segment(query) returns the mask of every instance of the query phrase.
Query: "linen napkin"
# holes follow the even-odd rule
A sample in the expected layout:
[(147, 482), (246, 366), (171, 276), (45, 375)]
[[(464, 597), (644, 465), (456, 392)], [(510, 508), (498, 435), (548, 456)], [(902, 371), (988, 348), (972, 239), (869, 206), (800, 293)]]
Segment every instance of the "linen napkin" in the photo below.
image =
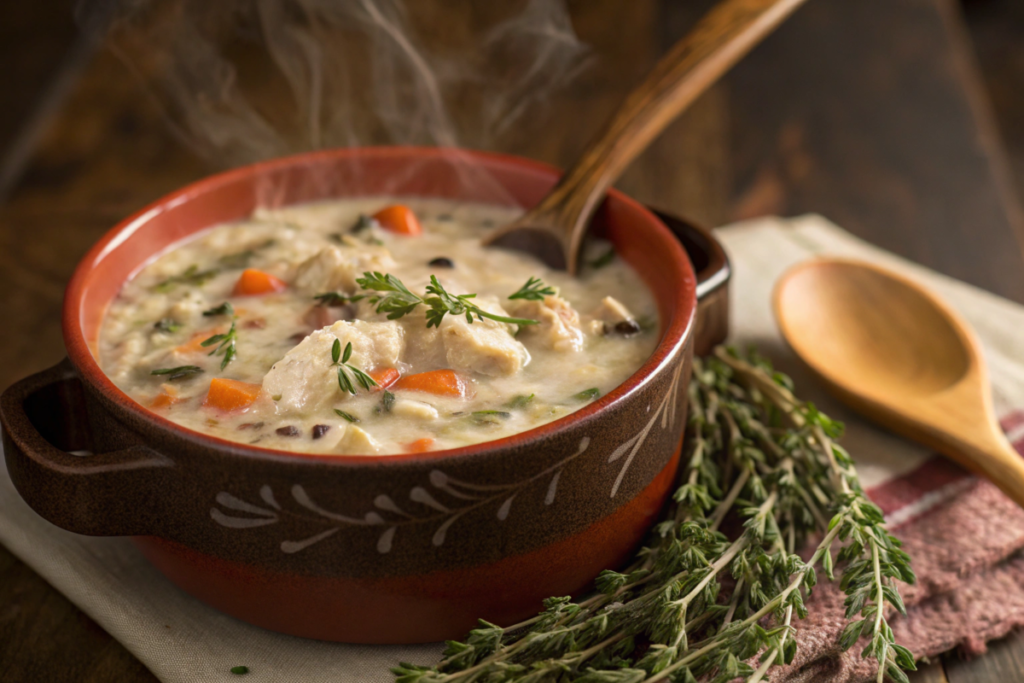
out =
[[(1024, 623), (1024, 554), (1015, 554), (1024, 544), (1024, 513), (993, 487), (922, 448), (874, 427), (827, 396), (780, 339), (768, 305), (773, 283), (786, 267), (819, 254), (843, 255), (878, 262), (931, 286), (973, 325), (983, 343), (995, 394), (995, 406), (1011, 439), (1020, 451), (1024, 444), (1024, 356), (1024, 307), (918, 267), (859, 241), (819, 216), (759, 219), (718, 230), (733, 262), (731, 342), (741, 345), (753, 343), (796, 381), (797, 393), (848, 425), (843, 443), (853, 455), (869, 495), (880, 504), (911, 555), (920, 582), (904, 591), (910, 615), (891, 621), (898, 639), (921, 657), (959, 646), (971, 653), (983, 652), (985, 643)], [(0, 464), (0, 541), (116, 638), (164, 682), (239, 680), (229, 669), (242, 664), (250, 669), (245, 681), (384, 682), (392, 680), (388, 668), (400, 661), (428, 663), (438, 660), (441, 645), (399, 646), (357, 646), (319, 642), (276, 634), (226, 617), (176, 589), (145, 561), (129, 539), (81, 537), (52, 526), (29, 509), (14, 490), (5, 468)], [(773, 675), (773, 681), (849, 683), (873, 677), (870, 663), (859, 661), (859, 649), (840, 655), (834, 645), (841, 625), (842, 597), (836, 588), (820, 583), (811, 602), (812, 616), (797, 624), (799, 649), (795, 663)]]

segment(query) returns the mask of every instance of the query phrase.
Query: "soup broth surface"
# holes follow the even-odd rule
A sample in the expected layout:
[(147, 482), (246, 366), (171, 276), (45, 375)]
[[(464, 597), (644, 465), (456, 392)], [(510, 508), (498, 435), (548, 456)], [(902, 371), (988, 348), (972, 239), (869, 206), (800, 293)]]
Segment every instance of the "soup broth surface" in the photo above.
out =
[[(99, 339), (100, 364), (116, 385), (145, 407), (185, 427), (228, 440), (292, 451), (345, 454), (387, 454), (456, 448), (525, 431), (574, 412), (620, 384), (643, 364), (658, 343), (656, 303), (638, 275), (600, 239), (587, 244), (581, 276), (574, 278), (521, 253), (480, 246), (485, 231), (513, 220), (521, 211), (497, 206), (422, 199), (373, 198), (339, 200), (256, 212), (251, 218), (205, 230), (158, 256), (126, 283), (105, 316)], [(537, 322), (516, 324), (475, 315), (473, 307), (491, 316)], [(426, 291), (433, 275), (445, 296)]]

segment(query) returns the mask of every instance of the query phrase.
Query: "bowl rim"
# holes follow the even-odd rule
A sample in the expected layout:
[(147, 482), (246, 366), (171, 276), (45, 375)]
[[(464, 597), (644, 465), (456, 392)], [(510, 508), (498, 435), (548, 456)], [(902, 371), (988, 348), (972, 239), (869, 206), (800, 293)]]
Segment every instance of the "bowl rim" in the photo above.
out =
[[(62, 330), (68, 357), (82, 380), (95, 390), (107, 405), (126, 412), (152, 429), (166, 432), (189, 443), (221, 453), (268, 461), (377, 465), (423, 461), (437, 462), (480, 455), (492, 451), (529, 446), (579, 423), (593, 419), (642, 389), (667, 364), (673, 361), (674, 351), (692, 338), (697, 310), (696, 279), (692, 266), (682, 246), (651, 209), (612, 187), (606, 192), (627, 208), (649, 219), (668, 244), (674, 262), (681, 267), (689, 296), (675, 298), (675, 305), (682, 313), (673, 317), (654, 350), (641, 366), (607, 394), (574, 412), (542, 425), (497, 439), (461, 447), (420, 453), (348, 454), (314, 453), (267, 448), (223, 439), (185, 427), (151, 411), (117, 387), (100, 367), (80, 324), (84, 295), (97, 265), (154, 216), (204, 193), (217, 191), (219, 187), (249, 177), (258, 178), (270, 172), (312, 162), (378, 156), (422, 157), (451, 155), (498, 165), (508, 165), (559, 177), (562, 170), (547, 163), (509, 154), (460, 148), (409, 146), (368, 146), (318, 150), (260, 161), (206, 176), (160, 197), (119, 222), (105, 233), (86, 253), (78, 263), (66, 288), (62, 311)], [(144, 261), (133, 270), (132, 277), (145, 265)]]

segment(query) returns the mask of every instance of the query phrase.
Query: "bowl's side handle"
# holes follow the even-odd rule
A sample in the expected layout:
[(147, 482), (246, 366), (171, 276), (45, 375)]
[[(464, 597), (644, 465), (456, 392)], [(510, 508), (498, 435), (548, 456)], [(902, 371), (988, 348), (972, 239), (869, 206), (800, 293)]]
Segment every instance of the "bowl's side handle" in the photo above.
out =
[(19, 493), (36, 512), (55, 525), (74, 532), (91, 535), (144, 535), (159, 532), (162, 516), (155, 507), (156, 491), (167, 488), (174, 473), (174, 461), (148, 447), (139, 445), (107, 453), (85, 454), (78, 452), (90, 443), (81, 383), (71, 363), (66, 359), (55, 366), (26, 378), (8, 388), (0, 398), (0, 422), (8, 471)]
[(673, 215), (655, 209), (651, 209), (683, 245), (692, 263), (696, 277), (698, 305), (694, 337), (694, 351), (696, 355), (707, 355), (728, 337), (729, 311), (729, 281), (731, 277), (731, 265), (723, 247), (710, 231)]

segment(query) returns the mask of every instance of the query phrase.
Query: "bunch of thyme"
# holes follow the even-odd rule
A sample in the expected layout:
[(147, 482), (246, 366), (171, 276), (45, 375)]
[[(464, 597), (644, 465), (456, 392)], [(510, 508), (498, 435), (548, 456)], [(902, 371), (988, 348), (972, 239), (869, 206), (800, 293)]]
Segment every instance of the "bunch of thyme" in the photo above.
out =
[[(846, 565), (840, 585), (845, 592), (848, 624), (839, 641), (844, 650), (865, 637), (863, 656), (877, 660), (877, 680), (908, 681), (904, 670), (914, 670), (913, 654), (896, 643), (885, 617), (885, 605), (904, 610), (894, 581), (914, 582), (908, 556), (884, 527), (882, 512), (864, 496), (850, 457), (836, 442), (843, 426), (794, 396), (791, 381), (753, 351), (743, 356), (719, 346), (713, 357), (695, 360), (689, 391), (690, 415), (686, 440), (688, 464), (667, 512), (633, 562), (621, 571), (604, 571), (596, 580), (597, 593), (576, 603), (567, 597), (548, 599), (539, 615), (504, 629), (484, 621), (461, 642), (450, 641), (438, 666), (403, 664), (393, 670), (399, 683), (476, 683), (566, 681), (618, 683), (762, 681), (770, 667), (791, 662), (796, 654), (795, 621), (806, 616), (805, 595), (815, 586), (819, 566), (830, 580), (834, 579), (832, 545), (844, 545), (837, 558)], [(796, 552), (812, 537), (821, 538), (806, 563)]]

